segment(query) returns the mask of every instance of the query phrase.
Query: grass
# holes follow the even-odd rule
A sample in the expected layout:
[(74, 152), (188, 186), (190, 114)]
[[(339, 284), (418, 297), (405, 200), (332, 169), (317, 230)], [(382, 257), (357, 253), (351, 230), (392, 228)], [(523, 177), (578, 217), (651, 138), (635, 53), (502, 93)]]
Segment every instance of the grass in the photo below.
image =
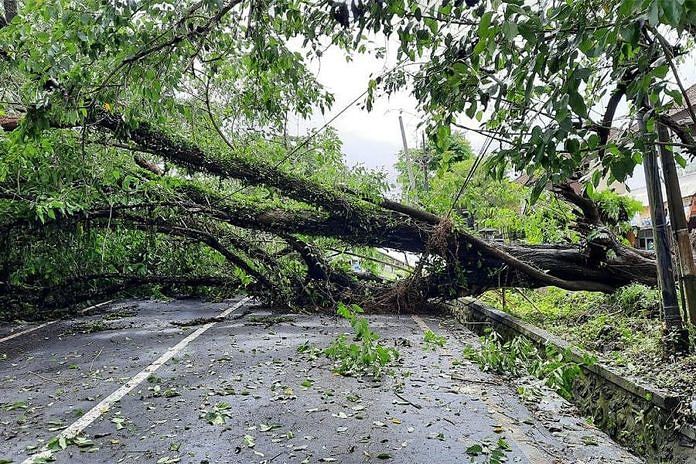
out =
[(573, 292), (552, 288), (529, 291), (506, 290), (504, 309), (502, 303), (502, 295), (497, 291), (487, 293), (481, 298), (482, 302), (495, 307), (542, 328), (597, 356), (600, 361), (613, 367), (623, 374), (679, 395), (690, 397), (696, 389), (696, 334), (691, 333), (692, 354), (678, 359), (665, 359), (661, 343), (662, 325), (659, 319), (659, 295), (656, 290), (639, 285), (632, 285), (621, 289), (612, 295), (583, 292)]

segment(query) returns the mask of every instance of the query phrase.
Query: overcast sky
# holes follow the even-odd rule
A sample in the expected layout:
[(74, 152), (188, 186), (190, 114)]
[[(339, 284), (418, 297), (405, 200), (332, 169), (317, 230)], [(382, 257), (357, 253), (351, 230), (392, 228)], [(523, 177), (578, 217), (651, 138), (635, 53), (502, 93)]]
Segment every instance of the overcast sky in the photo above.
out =
[[(417, 125), (422, 119), (417, 113), (415, 100), (406, 90), (388, 97), (378, 97), (370, 113), (360, 107), (364, 99), (353, 105), (331, 124), (337, 131), (343, 143), (343, 149), (348, 165), (360, 163), (370, 168), (382, 169), (390, 173), (390, 179), (394, 182), (394, 172), (393, 165), (396, 161), (396, 155), (402, 146), (398, 117), (401, 111), (404, 122), (409, 146), (414, 148), (417, 137)], [(394, 59), (379, 60), (370, 55), (356, 55), (351, 62), (347, 62), (344, 53), (335, 49), (331, 49), (322, 56), (320, 63), (312, 63), (312, 68), (325, 88), (334, 94), (335, 100), (332, 110), (323, 115), (317, 114), (309, 123), (310, 127), (319, 127), (336, 115), (366, 90), (370, 78), (379, 76), (394, 65)], [(298, 123), (296, 130), (303, 131), (305, 123)]]
[[(422, 115), (418, 114), (415, 100), (406, 90), (388, 97), (381, 97), (375, 103), (372, 111), (368, 112), (356, 104), (352, 106), (332, 123), (343, 142), (343, 149), (348, 165), (361, 163), (370, 168), (384, 169), (389, 174), (389, 178), (393, 181), (396, 155), (402, 146), (398, 117), (401, 111), (404, 121), (409, 147), (420, 145), (421, 135), (417, 126), (423, 119)], [(394, 61), (393, 56), (379, 60), (370, 55), (356, 55), (351, 62), (347, 62), (344, 53), (335, 49), (331, 49), (322, 56), (321, 62), (312, 63), (312, 68), (316, 73), (320, 82), (335, 96), (335, 102), (332, 110), (325, 115), (316, 114), (310, 122), (297, 122), (295, 130), (302, 134), (308, 127), (319, 127), (336, 115), (358, 96), (364, 92), (371, 76), (377, 76), (393, 66)], [(687, 87), (696, 83), (696, 54), (692, 53), (689, 58), (680, 66), (680, 75)], [(633, 179), (627, 183), (634, 189), (645, 184), (642, 169), (637, 168)], [(484, 142), (483, 136), (473, 132), (468, 132), (467, 137), (477, 152)], [(470, 126), (478, 127), (478, 123), (462, 116), (461, 121)], [(626, 107), (624, 103), (617, 113), (617, 118), (626, 113)]]

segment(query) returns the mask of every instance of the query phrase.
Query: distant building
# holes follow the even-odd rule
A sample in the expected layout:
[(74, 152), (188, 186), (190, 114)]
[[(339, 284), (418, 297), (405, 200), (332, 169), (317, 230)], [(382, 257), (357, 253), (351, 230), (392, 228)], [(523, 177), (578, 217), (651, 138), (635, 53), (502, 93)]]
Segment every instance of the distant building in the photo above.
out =
[[(647, 187), (643, 187), (634, 189), (626, 194), (630, 197), (640, 202), (643, 208), (631, 221), (636, 239), (634, 245), (639, 248), (649, 250), (653, 250), (653, 237), (651, 217), (648, 202)], [(688, 226), (690, 231), (696, 228), (696, 171), (686, 172), (678, 177), (682, 195), (682, 202), (683, 210), (688, 222)], [(662, 185), (662, 194), (664, 199), (666, 199), (666, 191), (664, 185)], [(667, 212), (667, 204), (665, 200), (664, 207)], [(668, 223), (670, 217), (667, 215)]]
[[(686, 126), (692, 126), (692, 130), (694, 124), (689, 111), (685, 100), (682, 105), (674, 108), (668, 112), (668, 115), (672, 117), (675, 121), (681, 125)], [(696, 85), (692, 85), (694, 86), (689, 87), (685, 92), (689, 100), (694, 107), (696, 107)]]
[(482, 238), (490, 242), (503, 243), (505, 242), (505, 234), (497, 229), (491, 228), (482, 228), (477, 230)]
[[(630, 222), (634, 229), (625, 236), (635, 247), (652, 251), (654, 243), (651, 218), (648, 203), (647, 191), (646, 186), (629, 191), (625, 183), (614, 181), (609, 185), (608, 176), (604, 176), (600, 181), (597, 187), (598, 191), (611, 190), (620, 195), (626, 195), (640, 202), (643, 207)], [(684, 212), (688, 222), (689, 231), (696, 230), (696, 164), (692, 164), (683, 169), (679, 169), (679, 182), (681, 189)], [(670, 110), (667, 114), (684, 127), (690, 128), (696, 137), (696, 126), (693, 122), (686, 101), (683, 104)], [(596, 170), (601, 168), (599, 160), (592, 160), (587, 167), (585, 175), (575, 183), (574, 187), (578, 192), (582, 192), (582, 184), (589, 179)], [(612, 127), (609, 136), (609, 140), (618, 140), (626, 131), (631, 132), (638, 127), (634, 124), (624, 129)], [(531, 186), (535, 180), (525, 173), (521, 173), (515, 177), (514, 182), (526, 186)], [(691, 104), (696, 108), (696, 84), (685, 90)], [(666, 193), (664, 185), (662, 185), (663, 198), (665, 202), (664, 207), (667, 212)], [(490, 235), (489, 240), (495, 240), (495, 235), (489, 230), (484, 231)]]
[[(635, 241), (634, 245), (639, 248), (649, 250), (653, 249), (654, 242), (650, 212), (648, 206), (648, 198), (646, 186), (625, 193), (630, 197), (638, 201), (643, 205), (643, 209), (632, 219), (631, 223), (634, 228)], [(682, 204), (685, 216), (687, 218), (689, 231), (696, 229), (696, 165), (692, 164), (683, 169), (679, 169), (678, 179), (682, 195)], [(684, 104), (672, 109), (668, 113), (676, 122), (685, 127), (689, 127), (692, 132), (696, 132), (696, 127), (693, 122), (686, 101)], [(691, 104), (696, 106), (696, 84), (685, 90)], [(667, 212), (666, 193), (664, 185), (662, 185), (662, 194), (665, 201), (664, 206)]]

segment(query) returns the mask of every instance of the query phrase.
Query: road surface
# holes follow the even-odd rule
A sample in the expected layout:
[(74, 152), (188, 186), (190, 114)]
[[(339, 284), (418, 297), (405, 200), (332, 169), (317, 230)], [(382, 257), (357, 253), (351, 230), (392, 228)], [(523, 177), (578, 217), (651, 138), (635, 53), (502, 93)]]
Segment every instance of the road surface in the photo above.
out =
[[(350, 328), (346, 322), (330, 316), (273, 313), (248, 301), (206, 302), (184, 300), (168, 302), (131, 301), (108, 304), (87, 315), (46, 325), (0, 325), (0, 462), (117, 463), (361, 463), (365, 462), (436, 463), (488, 462), (495, 450), (512, 463), (635, 463), (639, 461), (581, 418), (574, 416), (572, 407), (551, 392), (541, 402), (525, 405), (509, 381), (483, 371), (460, 356), (465, 345), (478, 343), (475, 335), (453, 322), (429, 316), (370, 315), (371, 327), (382, 335), (383, 342), (398, 349), (402, 358), (392, 374), (378, 382), (335, 375), (327, 358), (297, 352), (302, 344), (322, 348)], [(422, 333), (430, 328), (448, 339), (445, 347), (424, 347)]]

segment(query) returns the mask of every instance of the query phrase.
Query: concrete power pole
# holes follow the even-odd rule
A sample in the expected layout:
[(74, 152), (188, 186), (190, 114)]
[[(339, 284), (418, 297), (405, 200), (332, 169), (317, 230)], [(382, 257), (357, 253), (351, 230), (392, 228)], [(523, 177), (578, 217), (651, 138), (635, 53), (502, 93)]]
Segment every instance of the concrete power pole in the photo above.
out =
[(404, 153), (404, 157), (406, 165), (408, 175), (409, 179), (409, 188), (410, 192), (415, 192), (416, 186), (415, 177), (413, 171), (413, 164), (408, 149), (404, 126), (402, 116), (403, 115), (399, 114), (399, 121)]
[(428, 152), (426, 147), (426, 143), (425, 132), (422, 132), (422, 167), (424, 179), (423, 185), (426, 192), (430, 191), (429, 190), (429, 182), (428, 175), (429, 163), (430, 161)]
[(674, 282), (669, 240), (666, 228), (666, 220), (657, 164), (655, 148), (649, 141), (645, 119), (645, 111), (641, 110), (638, 114), (637, 122), (644, 141), (643, 162), (649, 206), (651, 216), (657, 267), (658, 281), (662, 299), (662, 313), (664, 324), (664, 340), (666, 354), (671, 355), (688, 352), (688, 332), (684, 329), (678, 304), (676, 288)]
[(666, 190), (670, 221), (676, 241), (679, 261), (679, 272), (685, 297), (688, 320), (692, 325), (696, 325), (696, 265), (694, 261), (693, 252), (690, 242), (687, 221), (683, 210), (682, 195), (679, 183), (674, 155), (671, 148), (667, 145), (670, 141), (670, 136), (668, 128), (662, 124), (657, 123), (658, 139), (661, 143), (659, 147), (662, 169)]

